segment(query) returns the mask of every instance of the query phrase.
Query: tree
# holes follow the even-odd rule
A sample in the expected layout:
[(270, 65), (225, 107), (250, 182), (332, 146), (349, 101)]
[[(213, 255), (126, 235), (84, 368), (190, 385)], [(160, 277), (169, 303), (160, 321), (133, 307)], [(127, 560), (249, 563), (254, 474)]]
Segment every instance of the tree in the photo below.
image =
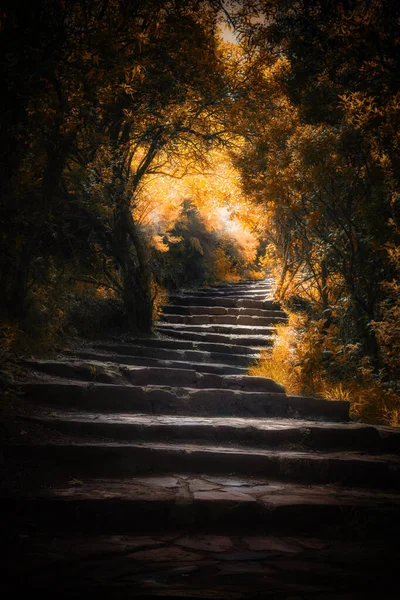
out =
[(245, 18), (238, 22), (243, 42), (265, 62), (264, 77), (271, 91), (269, 107), (263, 99), (258, 101), (259, 115), (254, 111), (256, 127), (244, 154), (239, 160), (247, 189), (255, 199), (267, 206), (274, 229), (270, 239), (282, 266), (280, 291), (283, 296), (298, 293), (308, 296), (315, 314), (325, 316), (328, 325), (337, 314), (347, 324), (340, 333), (359, 343), (363, 353), (371, 357), (377, 370), (380, 365), (379, 349), (373, 325), (385, 295), (384, 283), (393, 277), (393, 266), (388, 262), (385, 247), (391, 243), (399, 244), (390, 222), (398, 223), (398, 155), (395, 149), (398, 142), (398, 93), (399, 53), (396, 45), (399, 9), (393, 2), (267, 2), (253, 3), (265, 17), (255, 24)]
[(22, 317), (29, 303), (29, 289), (35, 279), (35, 263), (45, 272), (43, 240), (54, 234), (59, 240), (64, 228), (56, 213), (65, 217), (69, 206), (77, 208), (93, 231), (91, 248), (96, 247), (105, 257), (104, 264), (117, 267), (118, 272), (103, 274), (122, 294), (131, 326), (147, 331), (151, 325), (150, 271), (146, 246), (135, 219), (137, 198), (147, 176), (166, 169), (173, 172), (174, 156), (188, 155), (188, 161), (198, 158), (214, 143), (226, 144), (230, 134), (226, 129), (224, 104), (232, 89), (216, 44), (217, 6), (200, 2), (126, 2), (122, 0), (91, 0), (67, 3), (42, 0), (33, 7), (26, 7), (19, 3), (7, 6), (3, 14), (2, 43), (4, 52), (3, 79), (12, 92), (8, 112), (2, 126), (10, 138), (18, 129), (19, 139), (5, 164), (2, 209), (4, 219), (11, 212), (14, 225), (2, 238), (3, 258), (1, 278), (5, 290), (3, 312), (10, 317)]

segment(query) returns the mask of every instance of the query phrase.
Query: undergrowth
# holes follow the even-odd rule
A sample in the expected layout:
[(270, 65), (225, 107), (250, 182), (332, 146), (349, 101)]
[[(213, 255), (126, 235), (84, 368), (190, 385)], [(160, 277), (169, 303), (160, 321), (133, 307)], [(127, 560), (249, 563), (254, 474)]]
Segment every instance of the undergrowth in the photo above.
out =
[(379, 423), (396, 427), (400, 427), (400, 414), (399, 383), (385, 380), (385, 373), (375, 374), (367, 358), (359, 356), (357, 344), (339, 344), (337, 338), (337, 333), (333, 327), (324, 330), (324, 321), (311, 321), (304, 316), (290, 313), (288, 323), (277, 325), (275, 342), (272, 349), (262, 351), (261, 356), (249, 369), (250, 375), (269, 377), (283, 385), (288, 393), (298, 395), (310, 395), (331, 400), (345, 400), (350, 402), (350, 413), (353, 419), (371, 423)]

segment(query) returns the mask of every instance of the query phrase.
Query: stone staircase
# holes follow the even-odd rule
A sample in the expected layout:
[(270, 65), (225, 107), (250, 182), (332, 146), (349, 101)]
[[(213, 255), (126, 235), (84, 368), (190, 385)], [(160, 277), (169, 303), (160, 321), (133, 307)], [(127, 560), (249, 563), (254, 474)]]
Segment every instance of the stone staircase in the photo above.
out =
[(400, 430), (350, 422), (348, 403), (287, 395), (281, 385), (267, 378), (246, 376), (249, 363), (274, 341), (274, 325), (286, 318), (271, 296), (271, 280), (218, 286), (172, 296), (156, 328), (156, 337), (102, 342), (64, 353), (51, 360), (25, 360), (26, 376), (21, 385), (20, 429), (39, 428), (44, 437), (3, 444), (1, 453), (4, 482), (1, 498), (2, 529), (9, 549), (2, 589), (15, 591), (19, 586), (34, 591), (50, 590), (56, 594), (101, 593), (108, 598), (363, 598), (382, 593), (381, 580), (395, 580), (400, 508)]

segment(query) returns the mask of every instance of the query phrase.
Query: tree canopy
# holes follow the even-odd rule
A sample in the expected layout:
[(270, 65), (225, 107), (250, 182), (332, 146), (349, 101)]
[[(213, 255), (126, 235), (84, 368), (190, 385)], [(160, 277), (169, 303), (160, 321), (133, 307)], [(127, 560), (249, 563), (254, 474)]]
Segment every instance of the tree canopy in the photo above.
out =
[(400, 7), (392, 0), (311, 1), (245, 0), (240, 2), (188, 0), (87, 0), (83, 1), (39, 0), (35, 3), (5, 2), (0, 15), (1, 78), (6, 95), (1, 115), (0, 238), (1, 321), (5, 324), (16, 323), (27, 331), (32, 324), (63, 322), (85, 294), (122, 301), (127, 327), (142, 332), (150, 331), (157, 296), (174, 289), (259, 274), (267, 267), (277, 278), (277, 296), (289, 308), (301, 311), (318, 327), (320, 351), (330, 345), (341, 355), (390, 380), (399, 376), (400, 305), (398, 279), (400, 269), (399, 212), (399, 37)]

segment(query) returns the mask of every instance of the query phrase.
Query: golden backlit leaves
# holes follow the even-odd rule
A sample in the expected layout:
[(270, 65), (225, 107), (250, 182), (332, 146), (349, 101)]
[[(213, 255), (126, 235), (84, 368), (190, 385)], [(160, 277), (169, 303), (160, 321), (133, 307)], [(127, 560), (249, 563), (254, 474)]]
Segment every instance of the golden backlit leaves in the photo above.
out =
[(185, 200), (190, 200), (197, 209), (207, 229), (233, 239), (239, 248), (244, 259), (249, 262), (254, 259), (258, 241), (254, 233), (254, 228), (262, 213), (262, 207), (256, 207), (242, 191), (239, 174), (232, 164), (228, 154), (222, 150), (213, 150), (207, 157), (203, 169), (195, 166), (185, 174), (186, 168), (184, 157), (181, 161), (175, 159), (171, 173), (149, 175), (144, 179), (139, 196), (135, 199), (134, 217), (152, 234), (152, 243), (159, 251), (167, 251), (169, 247), (163, 239), (167, 234), (169, 243), (177, 243), (180, 239), (175, 239), (169, 233), (179, 218)]

